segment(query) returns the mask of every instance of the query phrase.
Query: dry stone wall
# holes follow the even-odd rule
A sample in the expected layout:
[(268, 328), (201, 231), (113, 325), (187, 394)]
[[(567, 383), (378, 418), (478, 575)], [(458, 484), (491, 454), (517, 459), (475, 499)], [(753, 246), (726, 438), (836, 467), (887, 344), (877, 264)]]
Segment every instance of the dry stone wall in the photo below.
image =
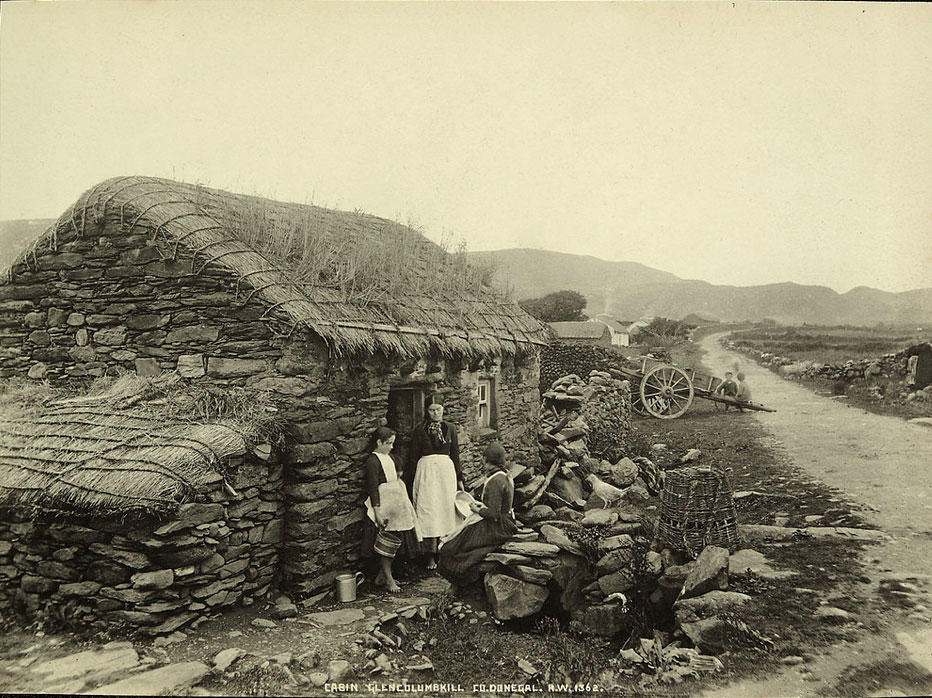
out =
[[(265, 379), (272, 390), (288, 390), (295, 394), (283, 410), (293, 426), (287, 458), (285, 493), (287, 502), (283, 567), (287, 587), (308, 594), (332, 585), (334, 576), (357, 560), (364, 511), (363, 470), (361, 466), (371, 431), (385, 423), (390, 390), (399, 387), (416, 387), (445, 395), (446, 417), (459, 427), (462, 461), (467, 478), (479, 474), (480, 451), (488, 440), (499, 439), (513, 458), (536, 462), (537, 366), (535, 358), (469, 367), (452, 360), (428, 359), (405, 361), (375, 356), (362, 361), (353, 359), (325, 361), (325, 348), (313, 339), (296, 339), (287, 345), (277, 367), (283, 376)], [(482, 430), (478, 427), (476, 381), (493, 376), (500, 408), (498, 430)]]
[[(336, 358), (318, 337), (276, 321), (229, 272), (181, 250), (151, 242), (150, 235), (124, 233), (112, 225), (13, 267), (9, 279), (0, 283), (0, 377), (26, 376), (58, 383), (79, 383), (123, 370), (145, 376), (174, 370), (187, 379), (270, 391), (277, 397), (281, 415), (289, 427), (284, 478), (285, 515), (282, 560), (284, 580), (292, 590), (309, 592), (330, 585), (335, 574), (352, 564), (357, 555), (363, 509), (362, 459), (369, 433), (386, 421), (389, 391), (396, 386), (415, 385), (447, 395), (447, 417), (460, 427), (463, 463), (468, 474), (477, 473), (482, 446), (493, 439), (501, 440), (512, 459), (531, 466), (537, 462), (538, 362), (536, 356), (469, 365), (434, 357), (409, 362), (382, 356)], [(477, 426), (477, 383), (480, 378), (493, 378), (499, 419), (492, 430)]]
[(197, 622), (219, 609), (265, 593), (276, 580), (278, 569), (278, 550), (282, 536), (283, 505), (281, 496), (282, 466), (273, 456), (268, 463), (251, 457), (230, 459), (228, 481), (233, 494), (218, 473), (195, 501), (181, 505), (175, 515), (162, 520), (141, 520), (131, 523), (115, 519), (9, 515), (0, 520), (0, 607), (34, 620), (63, 623), (76, 630), (116, 629), (151, 635), (164, 634)]

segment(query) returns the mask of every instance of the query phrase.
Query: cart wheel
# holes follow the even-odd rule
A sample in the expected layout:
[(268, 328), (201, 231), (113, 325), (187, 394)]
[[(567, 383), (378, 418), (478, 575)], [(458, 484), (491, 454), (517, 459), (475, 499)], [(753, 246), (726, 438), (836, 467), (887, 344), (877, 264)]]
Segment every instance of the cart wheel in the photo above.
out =
[(694, 394), (692, 382), (687, 374), (676, 366), (662, 365), (649, 370), (641, 382), (640, 389), (641, 403), (648, 413), (655, 417), (663, 419), (674, 419), (685, 413), (691, 404)]
[(631, 396), (631, 403), (632, 409), (637, 415), (646, 417), (651, 415), (644, 406), (641, 399), (640, 392), (634, 392)]

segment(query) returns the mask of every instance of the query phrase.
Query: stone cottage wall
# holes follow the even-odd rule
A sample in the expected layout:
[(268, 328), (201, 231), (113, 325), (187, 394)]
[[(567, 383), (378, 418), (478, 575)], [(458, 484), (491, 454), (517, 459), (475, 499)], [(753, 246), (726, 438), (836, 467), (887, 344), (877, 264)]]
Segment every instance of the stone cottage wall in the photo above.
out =
[[(437, 358), (403, 361), (380, 356), (335, 358), (319, 338), (266, 317), (267, 308), (251, 298), (246, 284), (238, 284), (231, 274), (179, 249), (174, 262), (170, 245), (151, 243), (149, 234), (126, 234), (112, 224), (87, 232), (87, 237), (62, 243), (57, 250), (13, 267), (10, 280), (0, 283), (0, 377), (24, 375), (57, 383), (80, 382), (126, 369), (145, 376), (176, 369), (186, 379), (269, 390), (279, 399), (280, 413), (289, 426), (284, 477), (286, 512), (281, 556), (283, 579), (291, 590), (311, 592), (330, 585), (335, 574), (353, 564), (357, 556), (364, 501), (361, 464), (369, 433), (386, 420), (391, 388), (412, 385), (447, 395), (447, 417), (460, 427), (463, 463), (468, 477), (478, 474), (479, 454), (487, 441), (501, 440), (513, 460), (529, 465), (537, 463), (536, 425), (539, 408), (537, 356), (467, 365)], [(477, 427), (477, 381), (493, 377), (498, 415), (497, 430)]]
[(61, 623), (76, 630), (120, 628), (149, 635), (163, 634), (193, 624), (217, 610), (265, 593), (274, 582), (278, 571), (278, 549), (282, 535), (283, 507), (281, 493), (282, 465), (274, 459), (267, 463), (251, 457), (231, 459), (229, 482), (236, 494), (232, 494), (218, 474), (196, 501), (182, 505), (173, 517), (129, 523), (113, 519), (6, 516), (0, 522), (0, 608), (24, 615), (28, 619)]
[[(485, 443), (498, 438), (506, 446), (512, 458), (531, 465), (537, 461), (536, 425), (539, 406), (536, 357), (467, 366), (455, 361), (432, 359), (405, 361), (375, 356), (365, 360), (349, 359), (327, 361), (326, 349), (318, 339), (302, 338), (288, 342), (276, 367), (281, 375), (263, 379), (270, 389), (290, 393), (293, 397), (283, 410), (293, 425), (287, 459), (285, 493), (287, 498), (283, 572), (289, 587), (308, 594), (330, 586), (335, 575), (353, 564), (358, 557), (365, 498), (362, 465), (369, 435), (378, 426), (385, 424), (390, 390), (400, 387), (415, 387), (445, 395), (446, 417), (460, 428), (462, 461), (467, 477), (479, 474), (479, 455)], [(494, 377), (499, 409), (498, 430), (480, 430), (477, 421), (477, 382), (480, 377)]]
[(239, 295), (229, 272), (209, 266), (201, 270), (202, 262), (179, 250), (177, 261), (168, 261), (173, 251), (166, 245), (150, 245), (146, 235), (124, 235), (111, 226), (100, 228), (101, 236), (64, 242), (58, 250), (13, 266), (10, 278), (0, 282), (0, 378), (18, 375), (60, 383), (93, 378), (123, 370), (149, 376), (177, 368), (185, 377), (196, 378), (208, 374), (219, 379), (256, 372), (262, 362), (274, 362), (281, 354), (272, 344), (273, 333), (262, 315), (266, 309), (242, 290)]

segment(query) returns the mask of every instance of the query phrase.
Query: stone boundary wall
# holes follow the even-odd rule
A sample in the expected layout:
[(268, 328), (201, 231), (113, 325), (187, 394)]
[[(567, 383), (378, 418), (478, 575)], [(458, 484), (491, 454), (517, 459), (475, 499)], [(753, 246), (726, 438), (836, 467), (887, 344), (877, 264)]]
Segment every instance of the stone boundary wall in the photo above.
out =
[(844, 363), (831, 363), (825, 364), (812, 361), (800, 361), (739, 345), (724, 337), (721, 343), (728, 349), (742, 354), (765, 366), (769, 367), (786, 377), (824, 378), (830, 380), (844, 380), (867, 379), (878, 377), (895, 378), (905, 376), (907, 371), (907, 358), (905, 350), (877, 357), (849, 360)]
[(134, 524), (112, 519), (4, 517), (0, 524), (0, 608), (23, 613), (28, 619), (63, 623), (77, 630), (125, 629), (128, 633), (156, 635), (193, 625), (219, 609), (265, 593), (274, 582), (278, 568), (278, 549), (282, 535), (281, 464), (240, 457), (229, 461), (233, 496), (219, 473), (199, 496), (200, 501), (182, 504), (175, 515), (160, 521), (140, 521)]

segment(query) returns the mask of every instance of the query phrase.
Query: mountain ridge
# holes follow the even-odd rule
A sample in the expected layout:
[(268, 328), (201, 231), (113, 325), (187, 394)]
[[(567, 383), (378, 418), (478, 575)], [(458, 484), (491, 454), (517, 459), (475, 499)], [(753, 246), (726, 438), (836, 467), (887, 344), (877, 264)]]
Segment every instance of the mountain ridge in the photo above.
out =
[(592, 315), (604, 313), (625, 320), (646, 316), (661, 316), (679, 319), (693, 312), (711, 313), (725, 321), (757, 321), (769, 318), (785, 324), (846, 324), (870, 326), (880, 323), (905, 324), (932, 323), (932, 287), (895, 293), (860, 285), (842, 294), (825, 286), (788, 281), (748, 286), (717, 284), (698, 279), (686, 279), (634, 262), (612, 262), (588, 255), (578, 255), (526, 248), (470, 252), (471, 258), (494, 264), (502, 277), (511, 284), (517, 299), (538, 297), (557, 290), (570, 289), (582, 293), (587, 299), (587, 314)]

